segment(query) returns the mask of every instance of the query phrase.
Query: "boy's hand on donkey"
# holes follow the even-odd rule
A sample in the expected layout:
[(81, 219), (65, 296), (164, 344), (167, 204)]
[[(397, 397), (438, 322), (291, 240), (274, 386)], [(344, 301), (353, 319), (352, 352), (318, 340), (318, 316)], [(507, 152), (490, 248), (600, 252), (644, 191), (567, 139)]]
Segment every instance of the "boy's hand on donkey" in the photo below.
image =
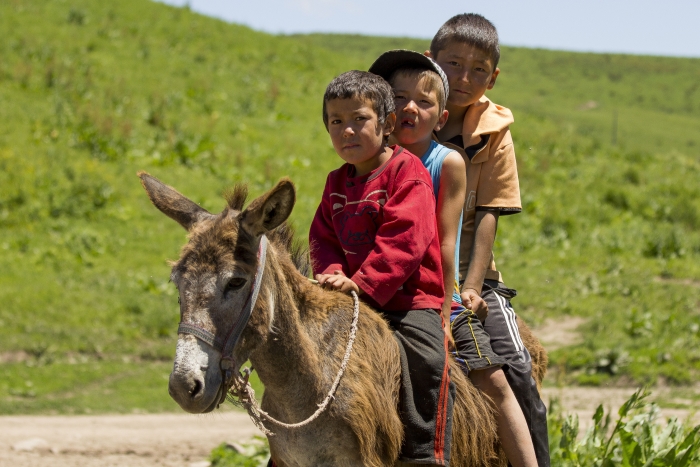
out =
[(465, 308), (470, 309), (475, 313), (480, 321), (484, 322), (488, 314), (488, 306), (486, 302), (482, 299), (480, 295), (476, 290), (472, 289), (465, 289), (460, 295)]
[(359, 295), (361, 295), (361, 291), (357, 285), (341, 271), (336, 270), (333, 274), (317, 274), (316, 279), (322, 287), (335, 289), (348, 294), (353, 291)]

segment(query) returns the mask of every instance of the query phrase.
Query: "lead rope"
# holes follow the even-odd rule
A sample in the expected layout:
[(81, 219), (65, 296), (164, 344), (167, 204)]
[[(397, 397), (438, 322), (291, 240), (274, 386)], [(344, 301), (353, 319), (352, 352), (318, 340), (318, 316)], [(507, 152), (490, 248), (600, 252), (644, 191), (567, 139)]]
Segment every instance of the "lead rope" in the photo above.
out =
[(296, 423), (289, 424), (277, 420), (261, 409), (255, 397), (255, 393), (248, 380), (252, 370), (249, 368), (244, 368), (244, 374), (236, 373), (232, 378), (231, 382), (232, 386), (229, 390), (229, 394), (234, 397), (238, 398), (238, 402), (245, 408), (254, 424), (267, 436), (274, 436), (274, 433), (267, 429), (263, 423), (263, 419), (284, 428), (299, 428), (308, 425), (320, 416), (322, 412), (326, 409), (333, 398), (340, 381), (346, 369), (351, 353), (356, 334), (359, 315), (359, 300), (357, 295), (354, 291), (350, 291), (354, 301), (354, 310), (352, 324), (344, 357), (337, 375), (333, 384), (328, 394), (319, 407), (310, 417), (303, 421)]

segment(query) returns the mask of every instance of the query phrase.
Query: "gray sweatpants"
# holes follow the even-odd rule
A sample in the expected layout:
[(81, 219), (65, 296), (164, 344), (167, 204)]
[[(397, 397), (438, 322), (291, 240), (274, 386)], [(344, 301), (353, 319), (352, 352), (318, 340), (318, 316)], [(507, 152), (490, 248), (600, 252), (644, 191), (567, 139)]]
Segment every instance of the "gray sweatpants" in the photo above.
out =
[(514, 394), (523, 412), (530, 431), (539, 467), (549, 467), (550, 463), (547, 424), (546, 407), (541, 399), (534, 379), (532, 375), (532, 364), (531, 357), (521, 340), (513, 309), (510, 300), (517, 292), (496, 281), (486, 280), (481, 295), (488, 305), (489, 312), (484, 324), (484, 329), (489, 335), (492, 350), (498, 355), (506, 360), (503, 370)]

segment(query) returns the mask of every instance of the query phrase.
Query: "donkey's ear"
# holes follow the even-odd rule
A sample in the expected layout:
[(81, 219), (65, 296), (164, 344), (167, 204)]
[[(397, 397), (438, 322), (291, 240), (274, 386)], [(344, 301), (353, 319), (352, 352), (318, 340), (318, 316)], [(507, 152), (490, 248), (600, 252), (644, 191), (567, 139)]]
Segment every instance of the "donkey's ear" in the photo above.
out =
[(164, 184), (154, 177), (145, 172), (138, 172), (139, 178), (151, 201), (158, 209), (169, 217), (176, 221), (188, 231), (192, 228), (193, 225), (204, 218), (212, 216), (210, 213), (172, 188)]
[(241, 215), (241, 226), (248, 232), (257, 237), (277, 227), (285, 221), (291, 213), (295, 202), (295, 188), (293, 183), (286, 177), (279, 181), (277, 185), (267, 193), (256, 199), (249, 205)]

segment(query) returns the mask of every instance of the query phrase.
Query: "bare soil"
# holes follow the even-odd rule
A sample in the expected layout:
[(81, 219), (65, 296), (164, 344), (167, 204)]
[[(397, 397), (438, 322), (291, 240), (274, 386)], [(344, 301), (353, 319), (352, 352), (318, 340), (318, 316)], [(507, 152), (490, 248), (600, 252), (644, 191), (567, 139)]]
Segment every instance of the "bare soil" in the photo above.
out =
[[(597, 407), (602, 404), (607, 413), (612, 411), (613, 420), (617, 415), (617, 409), (632, 395), (636, 388), (622, 387), (544, 387), (542, 391), (542, 398), (549, 407), (551, 400), (557, 399), (565, 413), (576, 413), (579, 418), (581, 433), (592, 424), (592, 418)], [(586, 323), (586, 319), (576, 316), (562, 317), (546, 320), (543, 324), (533, 329), (535, 333), (545, 347), (549, 351), (576, 344), (583, 340), (578, 328)], [(700, 414), (696, 409), (680, 408), (676, 409), (666, 408), (660, 410), (660, 419), (676, 418), (681, 421), (694, 425), (700, 424)], [(693, 400), (678, 399), (672, 395), (671, 388), (658, 385), (652, 390), (653, 400), (664, 401), (669, 405), (673, 404), (679, 407), (697, 407)], [(700, 384), (688, 389), (696, 394), (700, 394)]]
[(174, 467), (198, 467), (208, 465), (207, 458), (212, 449), (222, 443), (246, 440), (259, 433), (244, 412), (230, 410), (206, 415), (172, 414), (148, 414), (77, 416), (0, 416), (0, 467), (47, 467), (107, 467), (118, 466), (141, 467), (161, 466)]
[[(146, 467), (160, 466), (173, 467), (207, 467), (207, 458), (212, 449), (223, 442), (238, 443), (260, 434), (244, 412), (228, 409), (207, 415), (169, 414), (70, 416), (0, 416), (0, 467), (111, 467), (115, 466)], [(602, 403), (607, 410), (616, 410), (633, 392), (634, 388), (543, 388), (543, 398), (547, 404), (554, 397), (559, 399), (565, 411), (579, 414), (582, 430), (587, 427), (597, 405)], [(664, 409), (661, 414), (663, 418), (673, 416), (699, 425), (700, 415), (684, 409)]]
[[(561, 405), (564, 413), (576, 413), (579, 418), (581, 433), (592, 424), (592, 418), (597, 407), (602, 404), (607, 414), (610, 412), (614, 421), (617, 417), (617, 411), (628, 398), (635, 392), (636, 388), (616, 387), (565, 387), (561, 388), (545, 387), (542, 391), (542, 398), (548, 407), (553, 399), (557, 399)], [(678, 400), (672, 397), (670, 388), (654, 387), (652, 391), (653, 400), (678, 403), (679, 407), (685, 406), (690, 408), (661, 408), (659, 414), (659, 421), (662, 422), (670, 418), (675, 418), (682, 422), (685, 422), (694, 426), (700, 424), (700, 413), (691, 407), (695, 405), (692, 400)], [(696, 386), (692, 388), (695, 393), (700, 393), (700, 387)]]
[(540, 326), (532, 329), (545, 348), (549, 351), (572, 345), (578, 344), (583, 339), (577, 328), (586, 322), (584, 318), (573, 316), (571, 317), (562, 317), (555, 319), (548, 319)]

